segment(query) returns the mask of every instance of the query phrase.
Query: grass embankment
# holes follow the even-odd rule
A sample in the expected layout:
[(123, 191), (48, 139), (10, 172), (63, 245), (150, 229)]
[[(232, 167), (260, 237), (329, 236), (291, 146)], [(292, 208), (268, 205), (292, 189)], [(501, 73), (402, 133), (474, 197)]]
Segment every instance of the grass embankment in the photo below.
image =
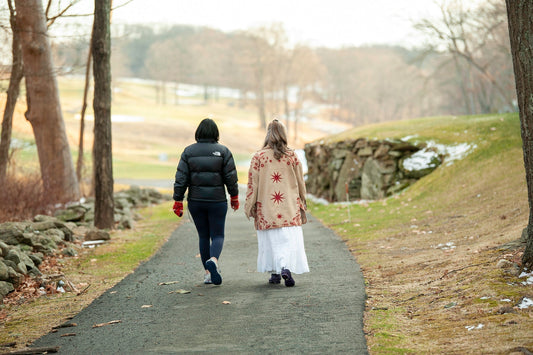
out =
[(111, 232), (111, 241), (93, 249), (79, 249), (79, 255), (76, 257), (53, 260), (53, 270), (65, 274), (62, 278), (71, 282), (80, 290), (87, 290), (79, 295), (70, 292), (59, 294), (43, 296), (21, 304), (7, 304), (1, 309), (2, 323), (0, 334), (0, 344), (17, 343), (16, 348), (24, 347), (76, 314), (88, 305), (105, 291), (113, 286), (134, 270), (140, 263), (150, 258), (168, 238), (181, 222), (170, 211), (171, 205), (170, 202), (159, 205), (145, 208), (139, 211), (143, 219), (137, 222), (134, 230), (118, 230)]
[(524, 296), (533, 297), (532, 285), (524, 286), (519, 278), (496, 266), (500, 259), (519, 261), (519, 252), (499, 247), (519, 238), (528, 218), (528, 207), (518, 114), (467, 117), (450, 117), (409, 120), (365, 127), (348, 131), (329, 140), (364, 137), (373, 138), (400, 138), (416, 135), (415, 141), (431, 140), (448, 145), (463, 143), (476, 144), (477, 148), (465, 158), (447, 166), (443, 165), (399, 195), (379, 201), (349, 205), (337, 204), (323, 205), (310, 203), (310, 212), (344, 238), (360, 264), (366, 281), (368, 297), (365, 318), (365, 329), (371, 354), (408, 353), (507, 353), (520, 346), (533, 349), (533, 308), (521, 309), (515, 307)]

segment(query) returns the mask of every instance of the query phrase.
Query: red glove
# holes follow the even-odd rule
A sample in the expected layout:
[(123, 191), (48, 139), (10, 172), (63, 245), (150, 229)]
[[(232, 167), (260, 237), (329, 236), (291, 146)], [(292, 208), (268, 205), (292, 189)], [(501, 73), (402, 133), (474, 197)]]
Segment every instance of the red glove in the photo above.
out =
[(238, 195), (236, 196), (231, 196), (231, 202), (230, 200), (231, 206), (231, 207), (234, 211), (238, 210), (239, 206), (239, 204)]
[(174, 205), (173, 206), (173, 210), (175, 214), (179, 217), (182, 217), (183, 215), (183, 205), (182, 201), (175, 201)]

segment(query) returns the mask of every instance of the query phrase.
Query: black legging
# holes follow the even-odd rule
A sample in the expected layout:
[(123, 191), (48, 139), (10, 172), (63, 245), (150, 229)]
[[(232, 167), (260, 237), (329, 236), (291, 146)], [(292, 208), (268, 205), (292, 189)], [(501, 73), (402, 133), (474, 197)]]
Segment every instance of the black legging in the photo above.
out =
[(196, 227), (199, 237), (199, 247), (202, 263), (205, 270), (205, 262), (212, 257), (219, 258), (223, 247), (225, 227), (225, 222), (228, 206), (226, 201), (220, 202), (188, 201), (188, 207)]

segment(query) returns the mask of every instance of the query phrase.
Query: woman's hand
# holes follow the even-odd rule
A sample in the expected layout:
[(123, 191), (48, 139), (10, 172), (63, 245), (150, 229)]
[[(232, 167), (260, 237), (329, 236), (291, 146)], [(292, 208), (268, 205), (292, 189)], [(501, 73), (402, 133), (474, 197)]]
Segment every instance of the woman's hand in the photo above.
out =
[(234, 211), (238, 210), (239, 206), (239, 204), (238, 195), (236, 196), (231, 196), (231, 202), (230, 200), (231, 207)]
[(179, 217), (182, 217), (183, 215), (183, 202), (181, 201), (175, 201), (175, 202), (173, 206), (173, 210), (175, 214)]

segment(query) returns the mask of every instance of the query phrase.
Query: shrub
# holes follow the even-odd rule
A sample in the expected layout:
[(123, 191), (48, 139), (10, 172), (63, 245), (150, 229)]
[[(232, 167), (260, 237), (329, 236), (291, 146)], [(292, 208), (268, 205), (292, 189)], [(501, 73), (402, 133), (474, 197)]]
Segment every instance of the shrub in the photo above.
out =
[(39, 173), (28, 173), (24, 174), (8, 173), (0, 189), (0, 222), (13, 221), (18, 221), (31, 219), (38, 214), (51, 214), (53, 210), (52, 200), (50, 192), (45, 193)]

